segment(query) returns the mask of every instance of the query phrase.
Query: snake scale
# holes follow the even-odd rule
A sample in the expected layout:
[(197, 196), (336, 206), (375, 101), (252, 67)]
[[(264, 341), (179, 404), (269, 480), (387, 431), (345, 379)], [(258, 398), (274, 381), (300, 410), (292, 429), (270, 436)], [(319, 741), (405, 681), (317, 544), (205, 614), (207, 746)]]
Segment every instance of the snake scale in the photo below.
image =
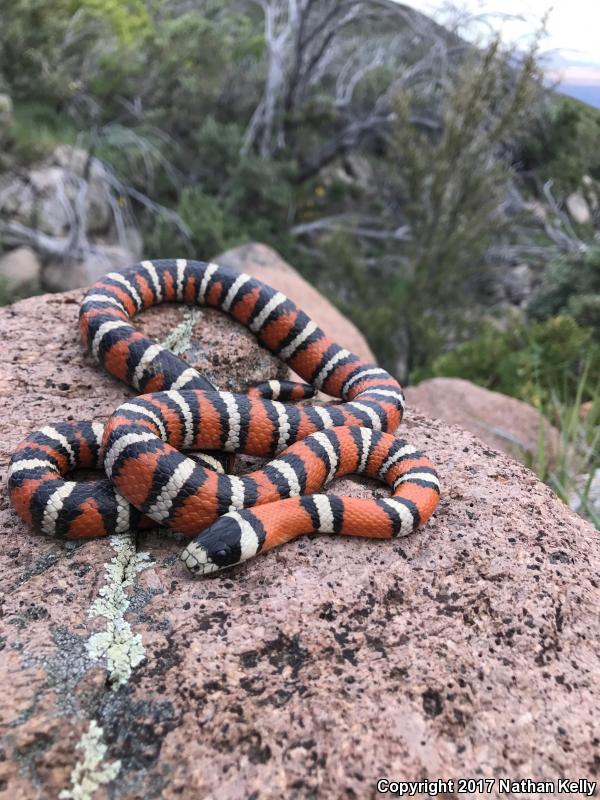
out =
[[(12, 504), (25, 523), (48, 535), (68, 539), (92, 538), (158, 525), (167, 526), (191, 538), (181, 557), (192, 572), (207, 574), (238, 563), (300, 535), (318, 532), (388, 539), (409, 533), (429, 519), (439, 500), (440, 484), (430, 460), (407, 442), (392, 435), (402, 419), (404, 399), (400, 385), (386, 370), (363, 360), (327, 338), (323, 331), (287, 297), (252, 276), (216, 264), (179, 259), (148, 261), (106, 275), (86, 292), (79, 312), (82, 340), (102, 367), (140, 393), (117, 408), (105, 425), (87, 422), (50, 424), (29, 435), (17, 448), (9, 464), (8, 483)], [(262, 345), (290, 366), (307, 384), (270, 381), (243, 394), (220, 391), (181, 359), (137, 331), (130, 321), (136, 313), (166, 301), (219, 308), (251, 330)], [(393, 490), (390, 497), (369, 499), (329, 496), (321, 491), (336, 476), (360, 473), (386, 483)], [(224, 472), (222, 454), (239, 453), (273, 459), (262, 467), (241, 477)], [(105, 468), (106, 478), (88, 481), (67, 480), (69, 471), (82, 468)], [(342, 401), (323, 405), (297, 404), (318, 390)], [(206, 450), (196, 461), (179, 451)]]

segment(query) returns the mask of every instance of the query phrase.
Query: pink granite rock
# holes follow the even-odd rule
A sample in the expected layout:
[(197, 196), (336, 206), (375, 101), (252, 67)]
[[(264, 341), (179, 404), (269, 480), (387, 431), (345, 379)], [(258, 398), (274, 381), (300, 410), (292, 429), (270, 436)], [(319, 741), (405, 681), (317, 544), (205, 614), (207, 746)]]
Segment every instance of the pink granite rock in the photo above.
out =
[[(299, 540), (213, 579), (192, 580), (177, 560), (183, 544), (175, 537), (154, 532), (129, 540), (62, 543), (31, 533), (10, 509), (5, 488), (6, 464), (18, 439), (49, 420), (105, 418), (131, 392), (101, 372), (80, 349), (76, 321), (80, 291), (25, 300), (0, 311), (1, 362), (0, 527), (3, 538), (0, 554), (0, 673), (2, 677), (0, 793), (12, 800), (87, 798), (116, 800), (376, 797), (376, 779), (484, 777), (595, 778), (600, 770), (599, 675), (600, 536), (570, 511), (529, 471), (459, 428), (409, 412), (401, 433), (426, 451), (440, 469), (444, 491), (439, 509), (425, 531), (391, 543), (315, 536)], [(243, 386), (249, 378), (272, 378), (279, 366), (246, 332), (216, 313), (201, 312), (186, 354), (222, 386)], [(162, 338), (187, 316), (183, 308), (163, 308), (146, 313), (139, 322), (147, 333)], [(367, 494), (375, 489), (366, 483), (344, 479), (330, 490)]]

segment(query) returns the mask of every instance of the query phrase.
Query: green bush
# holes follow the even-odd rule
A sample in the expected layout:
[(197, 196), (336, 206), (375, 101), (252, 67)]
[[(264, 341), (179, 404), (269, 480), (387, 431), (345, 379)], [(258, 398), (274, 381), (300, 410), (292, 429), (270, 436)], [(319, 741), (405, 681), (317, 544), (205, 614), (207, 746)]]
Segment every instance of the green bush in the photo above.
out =
[(587, 326), (593, 329), (596, 339), (600, 339), (600, 293), (587, 295), (581, 294), (574, 295), (569, 299), (568, 310), (580, 325)]
[(293, 181), (295, 165), (291, 163), (264, 159), (252, 153), (242, 158), (238, 158), (229, 180), (221, 190), (221, 195), (229, 217), (237, 219), (250, 238), (271, 237), (287, 227), (291, 205), (293, 201)]
[(19, 298), (17, 293), (16, 293), (11, 285), (4, 276), (0, 276), (0, 306), (8, 305), (14, 302)]
[(119, 41), (125, 45), (132, 45), (148, 34), (153, 28), (151, 17), (146, 4), (143, 0), (128, 0), (124, 3), (119, 0), (70, 0), (70, 10), (72, 14), (78, 12), (85, 12), (92, 17), (107, 23)]
[(8, 305), (33, 294), (39, 294), (41, 290), (38, 284), (32, 284), (25, 286), (15, 288), (14, 284), (2, 275), (0, 275), (0, 306)]
[[(367, 264), (356, 237), (344, 231), (335, 231), (321, 238), (318, 256), (306, 269), (308, 276), (339, 309), (355, 323), (364, 335), (382, 365), (394, 373), (399, 373), (398, 354), (406, 351), (406, 343), (403, 338), (404, 330), (398, 323), (405, 301), (405, 286), (398, 276), (385, 275), (379, 261)], [(384, 302), (382, 302), (382, 287), (386, 285)]]
[(180, 204), (177, 210), (188, 231), (188, 236), (170, 219), (163, 216), (147, 225), (144, 231), (144, 251), (149, 258), (171, 258), (181, 256), (203, 260), (208, 260), (224, 249), (226, 240), (226, 221), (223, 212), (214, 198), (205, 194), (198, 186), (183, 191)]
[(223, 123), (218, 121), (212, 116), (207, 116), (198, 127), (194, 127), (190, 132), (191, 145), (194, 155), (194, 165), (195, 179), (201, 182), (206, 192), (216, 195), (224, 192), (225, 187), (236, 170), (243, 138), (243, 127), (237, 123)]
[(226, 238), (226, 220), (222, 209), (214, 198), (206, 194), (198, 186), (184, 190), (179, 207), (179, 213), (185, 224), (189, 227), (191, 234), (190, 244), (197, 258), (204, 260), (224, 249)]
[(523, 167), (528, 171), (534, 171), (543, 181), (552, 179), (558, 194), (563, 195), (574, 191), (580, 187), (582, 176), (588, 174), (600, 179), (600, 151), (597, 144), (600, 139), (600, 112), (580, 101), (562, 96), (554, 96), (541, 112), (533, 115), (528, 134), (523, 139), (520, 146), (520, 153)]
[(544, 321), (511, 325), (504, 330), (489, 322), (484, 324), (478, 336), (435, 359), (430, 367), (411, 374), (411, 380), (416, 381), (435, 376), (460, 377), (491, 389), (522, 399), (539, 407), (545, 406), (552, 394), (556, 393), (565, 398), (575, 397), (582, 375), (586, 375), (581, 394), (584, 401), (595, 398), (600, 374), (600, 345), (594, 342), (592, 329), (580, 326), (570, 315), (561, 315)]
[(44, 158), (50, 154), (59, 144), (68, 143), (74, 143), (76, 139), (76, 129), (68, 118), (46, 102), (38, 101), (16, 103), (14, 109), (14, 121), (12, 133), (13, 138), (11, 150), (11, 156), (21, 165), (26, 165)]
[(541, 320), (563, 313), (568, 313), (581, 325), (591, 327), (594, 331), (595, 338), (600, 340), (600, 247), (594, 247), (580, 257), (563, 258), (548, 264), (545, 271), (542, 286), (531, 299), (528, 306), (528, 314), (532, 319)]
[(508, 143), (522, 131), (536, 93), (537, 66), (533, 49), (519, 60), (519, 67), (508, 81), (506, 69), (507, 56), (496, 39), (485, 51), (472, 51), (461, 66), (447, 91), (441, 92), (438, 113), (443, 123), (433, 134), (427, 125), (419, 126), (413, 122), (419, 98), (409, 92), (397, 94), (394, 105), (395, 119), (393, 124), (383, 186), (388, 196), (388, 208), (410, 225), (410, 238), (405, 247), (408, 262), (406, 272), (411, 284), (408, 301), (397, 321), (406, 328), (410, 343), (409, 366), (410, 370), (427, 365), (441, 351), (444, 341), (457, 336), (462, 317), (482, 299), (483, 289), (491, 280), (491, 270), (485, 254), (493, 241), (501, 239), (508, 229), (508, 218), (500, 210), (514, 176), (505, 155)]

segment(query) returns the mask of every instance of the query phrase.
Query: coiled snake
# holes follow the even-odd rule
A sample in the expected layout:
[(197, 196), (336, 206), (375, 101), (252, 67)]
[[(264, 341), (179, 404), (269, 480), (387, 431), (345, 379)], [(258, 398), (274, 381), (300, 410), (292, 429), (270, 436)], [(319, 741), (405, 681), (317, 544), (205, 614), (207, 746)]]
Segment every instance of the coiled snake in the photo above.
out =
[[(81, 337), (101, 366), (142, 394), (117, 407), (104, 428), (98, 423), (61, 423), (44, 427), (21, 442), (10, 461), (8, 487), (13, 506), (24, 522), (48, 535), (69, 539), (92, 538), (158, 524), (166, 525), (192, 538), (181, 556), (188, 569), (203, 575), (236, 564), (304, 533), (322, 532), (387, 539), (408, 533), (427, 521), (439, 501), (439, 480), (429, 460), (407, 442), (392, 435), (402, 419), (404, 400), (400, 384), (384, 369), (364, 361), (332, 341), (289, 298), (251, 276), (215, 264), (178, 259), (142, 262), (125, 270), (106, 275), (87, 291), (80, 309)], [(129, 321), (135, 314), (163, 301), (205, 305), (222, 310), (250, 329), (261, 343), (311, 385), (271, 381), (242, 394), (219, 391), (182, 360), (138, 332)], [(364, 474), (389, 484), (394, 495), (380, 500), (329, 496), (319, 492), (334, 477), (351, 473)], [(206, 452), (197, 462), (178, 451), (194, 449), (276, 458), (261, 468), (241, 477), (225, 474), (218, 458)], [(108, 478), (84, 482), (64, 479), (72, 469), (103, 467)], [(280, 402), (307, 398), (317, 389), (344, 402), (320, 406)]]

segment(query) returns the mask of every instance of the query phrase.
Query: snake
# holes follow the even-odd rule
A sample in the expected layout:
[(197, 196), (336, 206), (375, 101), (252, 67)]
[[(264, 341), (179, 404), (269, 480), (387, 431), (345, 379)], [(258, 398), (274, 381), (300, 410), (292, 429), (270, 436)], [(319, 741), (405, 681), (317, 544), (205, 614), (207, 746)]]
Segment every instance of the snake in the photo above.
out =
[[(102, 277), (84, 295), (78, 316), (82, 343), (105, 370), (140, 393), (115, 409), (105, 425), (97, 422), (57, 422), (33, 432), (18, 445), (8, 467), (8, 487), (11, 503), (22, 520), (37, 531), (62, 539), (88, 539), (165, 525), (190, 539), (180, 557), (190, 572), (205, 575), (233, 566), (303, 534), (324, 533), (386, 539), (407, 535), (428, 521), (440, 500), (440, 480), (430, 460), (407, 441), (394, 435), (406, 406), (400, 384), (386, 369), (364, 360), (328, 338), (318, 325), (287, 296), (251, 275), (215, 263), (180, 259), (147, 260)], [(131, 321), (136, 314), (164, 302), (218, 308), (250, 330), (260, 344), (288, 365), (304, 381), (268, 381), (239, 393), (218, 390), (189, 364), (137, 330)], [(335, 478), (347, 474), (361, 474), (389, 485), (390, 497), (355, 498), (325, 494), (322, 489)], [(243, 476), (226, 473), (226, 454), (240, 453), (271, 460)], [(103, 469), (106, 477), (90, 480), (69, 480), (69, 473), (79, 469)], [(306, 403), (318, 390), (338, 401), (321, 404)]]

